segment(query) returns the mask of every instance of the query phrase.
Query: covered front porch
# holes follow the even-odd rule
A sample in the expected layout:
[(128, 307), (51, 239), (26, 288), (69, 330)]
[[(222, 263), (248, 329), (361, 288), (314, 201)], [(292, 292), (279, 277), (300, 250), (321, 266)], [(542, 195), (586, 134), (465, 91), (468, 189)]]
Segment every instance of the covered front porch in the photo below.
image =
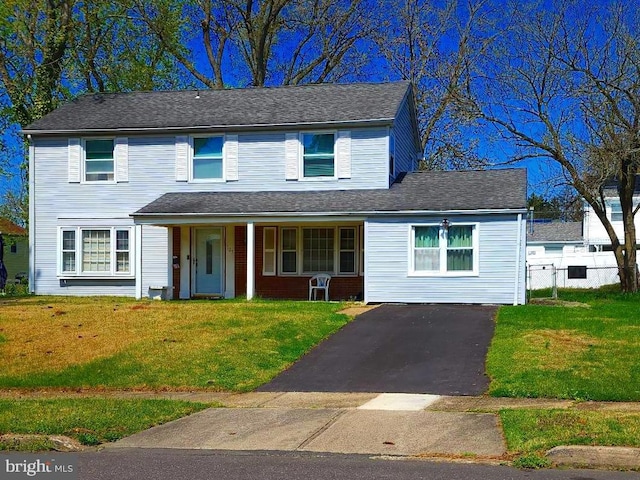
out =
[(347, 217), (321, 220), (289, 219), (276, 219), (238, 222), (231, 219), (197, 223), (180, 221), (169, 223), (168, 219), (156, 223), (168, 227), (169, 259), (169, 286), (173, 288), (173, 299), (257, 297), (300, 300), (309, 298), (309, 280), (315, 273), (327, 273), (331, 276), (329, 300), (364, 299), (364, 220)]

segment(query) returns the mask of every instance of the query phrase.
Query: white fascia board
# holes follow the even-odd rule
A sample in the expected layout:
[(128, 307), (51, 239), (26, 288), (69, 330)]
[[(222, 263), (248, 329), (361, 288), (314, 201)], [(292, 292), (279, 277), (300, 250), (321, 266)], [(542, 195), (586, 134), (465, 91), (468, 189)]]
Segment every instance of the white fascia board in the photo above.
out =
[(295, 128), (299, 129), (312, 128), (324, 128), (328, 126), (336, 127), (343, 126), (355, 127), (359, 126), (386, 125), (393, 123), (394, 117), (372, 119), (313, 122), (297, 122), (265, 124), (211, 125), (166, 127), (116, 128), (69, 130), (62, 129), (58, 130), (21, 130), (20, 133), (24, 135), (90, 135), (122, 133), (133, 134), (141, 134), (159, 132), (194, 132), (201, 131), (205, 132), (220, 131), (237, 131), (271, 129), (269, 130)]
[(363, 220), (370, 217), (427, 216), (471, 215), (516, 214), (527, 212), (526, 208), (520, 209), (493, 209), (471, 210), (428, 210), (386, 211), (330, 212), (292, 212), (238, 213), (233, 214), (223, 213), (209, 213), (205, 214), (195, 213), (167, 214), (163, 213), (131, 214), (136, 224), (192, 224), (200, 222), (205, 224), (218, 222), (231, 223), (243, 223), (251, 219), (258, 219), (262, 222), (291, 221), (293, 219), (308, 219), (313, 222), (322, 219), (335, 219), (341, 217), (347, 217), (351, 220)]

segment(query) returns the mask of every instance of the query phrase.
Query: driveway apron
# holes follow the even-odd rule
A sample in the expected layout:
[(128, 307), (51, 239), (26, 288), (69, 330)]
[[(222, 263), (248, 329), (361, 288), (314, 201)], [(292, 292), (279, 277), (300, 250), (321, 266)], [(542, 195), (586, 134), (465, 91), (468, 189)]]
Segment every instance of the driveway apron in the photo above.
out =
[(342, 392), (377, 392), (426, 393), (444, 395), (479, 395), (487, 389), (488, 379), (485, 374), (485, 358), (494, 329), (496, 306), (446, 305), (383, 305), (359, 316), (340, 331), (319, 345), (287, 370), (262, 387), (257, 391)]

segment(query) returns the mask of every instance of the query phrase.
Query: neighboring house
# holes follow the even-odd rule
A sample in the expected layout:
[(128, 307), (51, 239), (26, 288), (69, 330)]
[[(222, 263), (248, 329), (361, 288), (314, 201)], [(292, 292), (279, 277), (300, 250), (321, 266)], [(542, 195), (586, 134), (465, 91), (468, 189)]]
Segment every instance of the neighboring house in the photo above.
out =
[(527, 235), (527, 260), (532, 260), (536, 257), (554, 255), (560, 256), (564, 253), (573, 253), (585, 251), (582, 222), (534, 222), (528, 224)]
[[(588, 203), (584, 202), (584, 230), (585, 240), (592, 250), (597, 251), (611, 251), (611, 241), (601, 221)], [(605, 200), (606, 214), (612, 225), (619, 239), (624, 243), (624, 230), (622, 218), (622, 211), (618, 194), (615, 180), (608, 183), (603, 190)], [(634, 194), (634, 205), (640, 204), (640, 179), (636, 179), (636, 184)], [(640, 216), (636, 214), (635, 221), (636, 231), (640, 233)], [(615, 258), (612, 263), (615, 265)]]
[(0, 233), (3, 237), (4, 243), (4, 261), (7, 272), (7, 277), (9, 281), (15, 281), (17, 274), (22, 273), (27, 274), (29, 266), (29, 247), (27, 231), (23, 228), (4, 218), (0, 218)]
[(330, 299), (360, 298), (368, 302), (525, 303), (526, 171), (519, 169), (472, 172), (414, 172), (421, 148), (417, 129), (413, 90), (409, 82), (379, 84), (333, 84), (238, 90), (161, 92), (88, 95), (68, 103), (23, 130), (30, 139), (31, 290), (39, 294), (148, 296), (162, 286), (172, 287), (174, 298), (258, 296), (276, 298), (308, 298), (309, 278), (316, 273), (330, 273)]

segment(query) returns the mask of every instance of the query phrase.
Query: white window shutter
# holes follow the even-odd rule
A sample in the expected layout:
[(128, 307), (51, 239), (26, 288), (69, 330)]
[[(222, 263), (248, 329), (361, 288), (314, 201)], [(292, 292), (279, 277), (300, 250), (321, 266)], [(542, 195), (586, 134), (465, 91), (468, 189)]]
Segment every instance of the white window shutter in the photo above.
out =
[(68, 138), (68, 182), (73, 183), (79, 183), (81, 175), (81, 156), (82, 156), (80, 140), (79, 138)]
[(187, 136), (176, 136), (175, 151), (175, 169), (176, 181), (188, 181), (188, 167), (190, 146)]
[(239, 154), (238, 135), (227, 135), (225, 141), (224, 147), (225, 151), (226, 173), (225, 177), (227, 181), (236, 181), (239, 179), (238, 166), (239, 159), (238, 156)]
[(129, 182), (128, 155), (128, 138), (124, 137), (115, 138), (114, 145), (114, 153), (116, 168), (116, 182)]
[(343, 179), (351, 178), (351, 132), (348, 130), (338, 131), (336, 144), (337, 170), (337, 177)]
[(297, 133), (285, 133), (285, 180), (297, 180), (299, 177), (299, 151), (300, 151), (298, 135)]

